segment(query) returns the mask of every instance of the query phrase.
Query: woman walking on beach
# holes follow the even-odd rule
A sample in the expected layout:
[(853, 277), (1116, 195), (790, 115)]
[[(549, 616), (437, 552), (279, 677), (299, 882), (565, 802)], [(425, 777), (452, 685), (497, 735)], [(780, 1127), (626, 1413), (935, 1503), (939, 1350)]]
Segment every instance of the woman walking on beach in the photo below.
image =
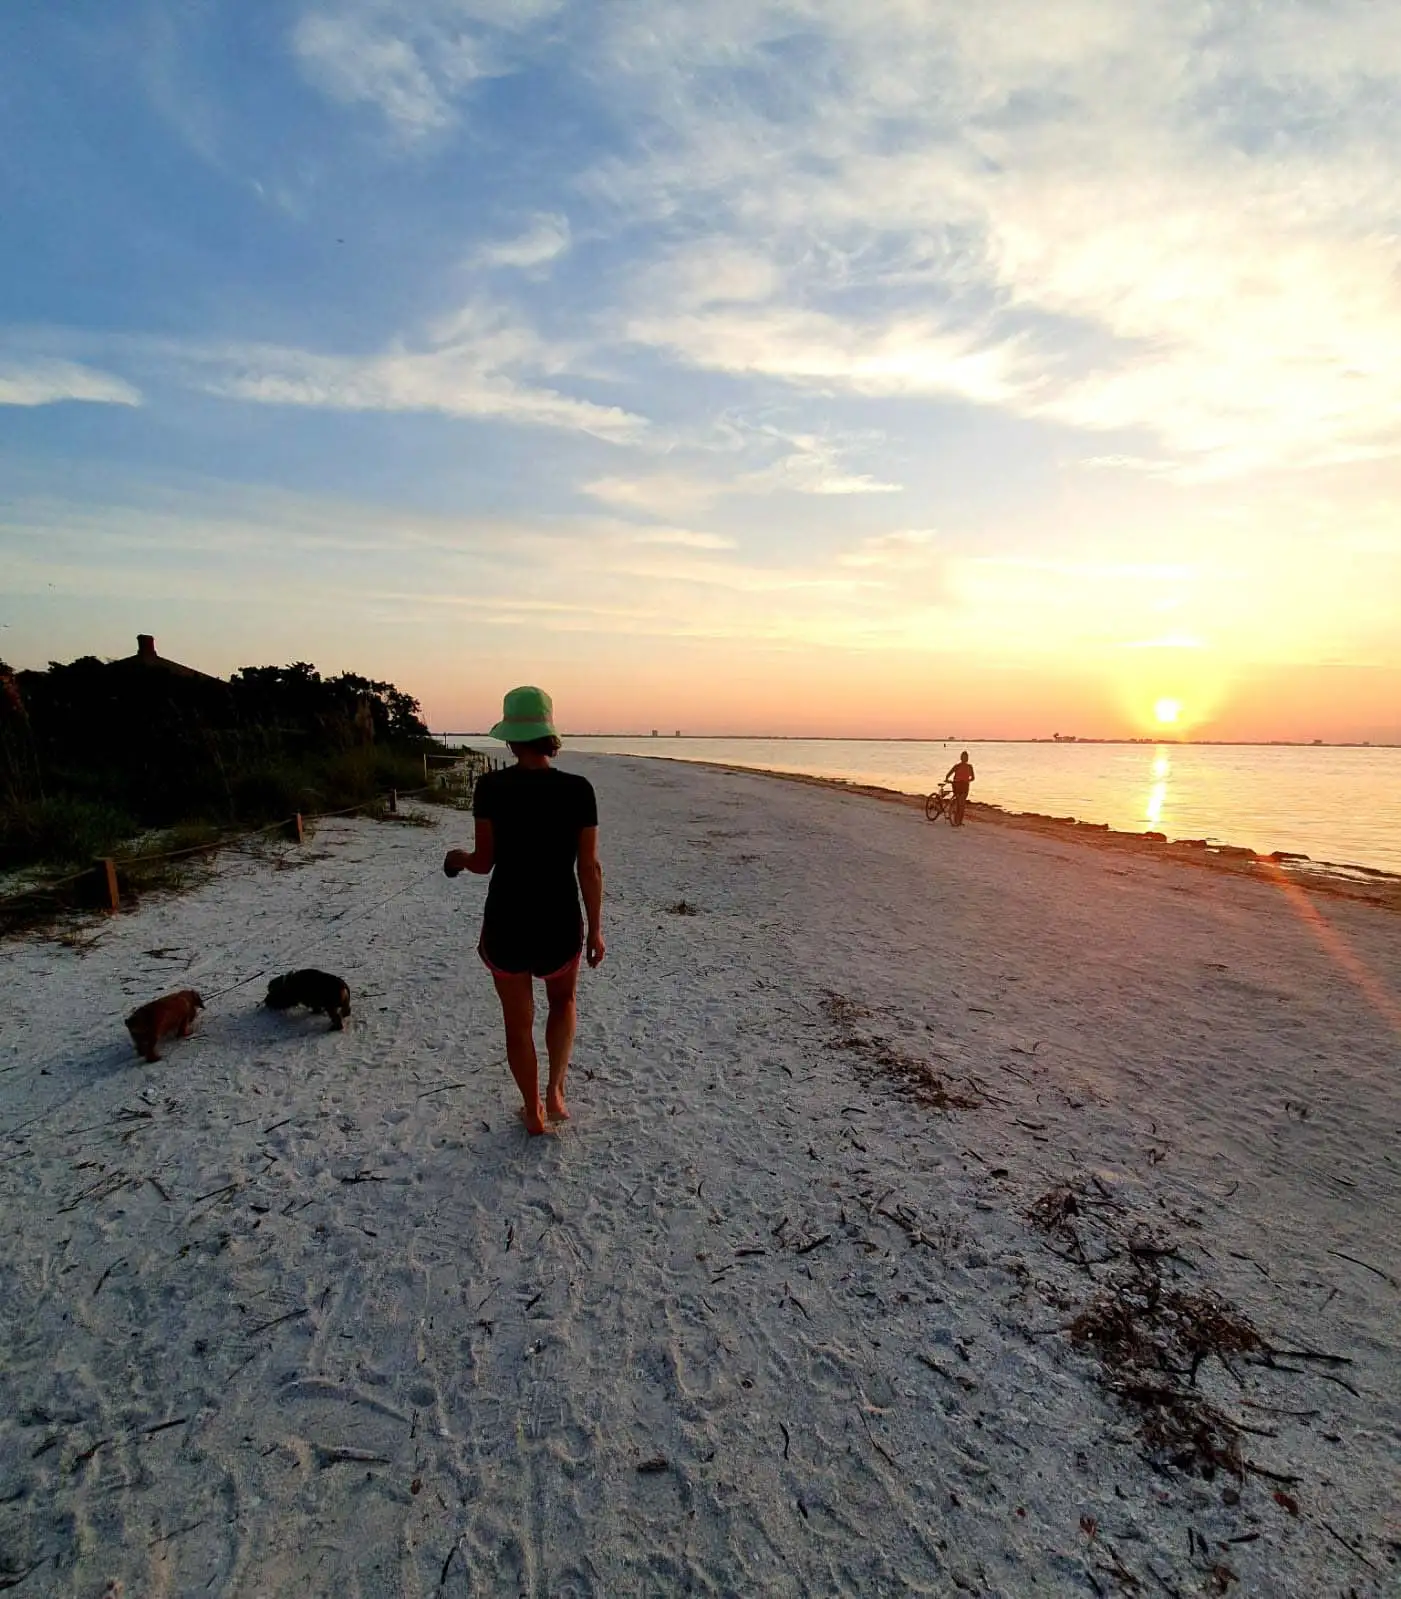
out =
[[(450, 878), (464, 870), (491, 876), (478, 951), (492, 976), (502, 1006), (509, 1066), (522, 1096), (524, 1121), (530, 1134), (547, 1133), (550, 1121), (567, 1119), (565, 1084), (576, 1023), (575, 992), (581, 954), (595, 968), (605, 956), (601, 923), (603, 879), (599, 858), (596, 798), (591, 784), (580, 775), (559, 771), (550, 764), (561, 745), (553, 725), (550, 696), (528, 685), (505, 694), (502, 719), (490, 733), (510, 745), (516, 765), (481, 776), (474, 789), (475, 842), (472, 851), (449, 850), (443, 868)], [(541, 1100), (533, 1029), (535, 977), (545, 981), (548, 1006), (546, 1037), (549, 1071), (545, 1099)], [(588, 919), (581, 919), (575, 875)]]

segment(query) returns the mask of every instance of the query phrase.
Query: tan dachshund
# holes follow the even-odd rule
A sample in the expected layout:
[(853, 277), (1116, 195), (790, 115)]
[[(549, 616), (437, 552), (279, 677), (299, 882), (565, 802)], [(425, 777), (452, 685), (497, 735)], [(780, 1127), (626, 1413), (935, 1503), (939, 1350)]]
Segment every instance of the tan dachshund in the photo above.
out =
[(176, 1036), (189, 1037), (198, 1011), (203, 1008), (203, 1001), (196, 991), (187, 989), (159, 998), (140, 1007), (127, 1018), (125, 1024), (139, 1053), (148, 1063), (161, 1059), (157, 1045), (162, 1038)]

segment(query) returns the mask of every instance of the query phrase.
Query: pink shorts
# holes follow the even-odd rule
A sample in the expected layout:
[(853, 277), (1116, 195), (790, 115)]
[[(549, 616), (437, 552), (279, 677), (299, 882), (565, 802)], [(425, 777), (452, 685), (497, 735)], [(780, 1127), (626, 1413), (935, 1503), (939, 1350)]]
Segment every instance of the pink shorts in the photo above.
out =
[(531, 976), (547, 982), (555, 980), (577, 972), (583, 953), (582, 949), (569, 961), (555, 971), (545, 974), (535, 974), (527, 972), (515, 972), (506, 970), (494, 964), (488, 957), (483, 946), (479, 944), (478, 953), (483, 963), (494, 976), (506, 978), (521, 976)]

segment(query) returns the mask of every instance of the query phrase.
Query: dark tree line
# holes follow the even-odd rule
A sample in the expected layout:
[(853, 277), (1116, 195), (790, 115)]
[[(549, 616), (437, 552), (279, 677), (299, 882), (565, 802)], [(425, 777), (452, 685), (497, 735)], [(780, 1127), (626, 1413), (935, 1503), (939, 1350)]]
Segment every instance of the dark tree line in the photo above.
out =
[(353, 804), (379, 786), (403, 786), (429, 734), (416, 700), (391, 684), (347, 672), (324, 678), (310, 663), (244, 668), (226, 682), (161, 660), (152, 665), (138, 658), (109, 662), (87, 657), (39, 671), (14, 672), (0, 662), (0, 863), (54, 853), (54, 828), (106, 812), (107, 831), (159, 827), (196, 819), (231, 824), (268, 820), (296, 809), (316, 810), (331, 800)]
[(417, 743), (430, 735), (421, 717), (419, 702), (393, 685), (347, 672), (325, 680), (310, 663), (298, 662), (286, 667), (246, 667), (234, 674), (227, 688), (239, 724), (279, 730), (332, 747), (343, 748), (366, 743)]

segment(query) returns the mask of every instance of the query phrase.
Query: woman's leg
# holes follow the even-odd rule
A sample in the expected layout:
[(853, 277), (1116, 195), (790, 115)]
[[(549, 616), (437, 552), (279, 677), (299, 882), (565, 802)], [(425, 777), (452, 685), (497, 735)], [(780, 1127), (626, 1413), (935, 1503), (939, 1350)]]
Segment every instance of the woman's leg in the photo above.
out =
[(546, 1131), (545, 1108), (540, 1096), (538, 1080), (538, 1062), (533, 1036), (534, 1003), (532, 978), (529, 973), (503, 975), (493, 973), (493, 979), (502, 1007), (509, 1067), (522, 1096), (524, 1121), (529, 1132), (536, 1135)]
[(576, 1027), (575, 993), (578, 970), (577, 961), (564, 972), (546, 979), (548, 1006), (546, 1039), (549, 1062), (549, 1076), (546, 1100), (547, 1114), (555, 1120), (568, 1119), (564, 1090)]

